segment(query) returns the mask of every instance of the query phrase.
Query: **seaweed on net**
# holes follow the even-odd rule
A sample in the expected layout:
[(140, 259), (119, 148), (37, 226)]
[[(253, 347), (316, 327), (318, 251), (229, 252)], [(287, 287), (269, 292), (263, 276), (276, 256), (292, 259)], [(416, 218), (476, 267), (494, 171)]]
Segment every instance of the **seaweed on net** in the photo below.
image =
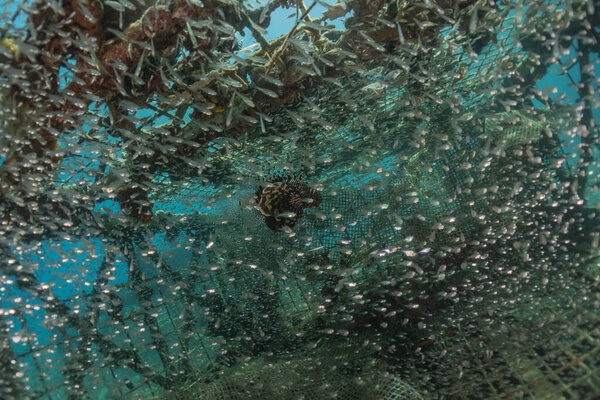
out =
[[(587, 275), (597, 251), (597, 215), (584, 201), (597, 137), (594, 118), (593, 46), (597, 44), (597, 9), (584, 2), (495, 4), (489, 1), (442, 1), (421, 3), (355, 0), (335, 3), (319, 20), (309, 17), (315, 3), (271, 1), (255, 10), (245, 1), (104, 2), (106, 1), (35, 2), (19, 11), (27, 18), (24, 29), (8, 23), (0, 42), (2, 83), (0, 193), (3, 284), (38, 302), (31, 307), (17, 306), (29, 318), (4, 315), (0, 345), (12, 362), (0, 377), (6, 396), (25, 390), (33, 396), (100, 396), (102, 386), (114, 391), (108, 397), (159, 397), (192, 387), (191, 395), (275, 395), (354, 398), (365, 391), (376, 398), (398, 398), (404, 379), (440, 397), (454, 395), (460, 378), (449, 365), (458, 360), (474, 395), (488, 383), (481, 375), (501, 375), (502, 365), (488, 367), (473, 341), (483, 336), (490, 349), (502, 349), (493, 338), (514, 324), (525, 328), (530, 318), (525, 310), (510, 308), (520, 297), (558, 309), (547, 297), (581, 290), (562, 310), (586, 314), (581, 298), (592, 298), (597, 288)], [(252, 222), (253, 210), (237, 205), (270, 171), (302, 170), (323, 195), (323, 203), (287, 232), (272, 232)], [(88, 288), (65, 301), (57, 283), (44, 279), (44, 242), (79, 240), (91, 247), (100, 241), (101, 255), (89, 253), (84, 263), (96, 278), (69, 277)], [(573, 46), (582, 69), (579, 108), (564, 105), (534, 87), (552, 65), (563, 63), (560, 52)], [(502, 354), (511, 366), (510, 385), (494, 382), (485, 387), (489, 396), (533, 388), (511, 353)], [(268, 42), (263, 36), (274, 11), (286, 7), (296, 18), (288, 34)], [(581, 154), (571, 171), (556, 135), (565, 131), (581, 137)], [(39, 364), (58, 366), (60, 378), (24, 373), (30, 353)], [(254, 52), (240, 52), (233, 35), (248, 29), (259, 45)], [(42, 310), (52, 340), (36, 338), (34, 307)], [(435, 353), (445, 340), (466, 350), (440, 361)], [(118, 203), (123, 212), (97, 212), (94, 207), (106, 200)], [(194, 211), (155, 211), (162, 205), (181, 201)], [(344, 16), (346, 29), (338, 30), (327, 24), (333, 15)], [(311, 365), (339, 352), (339, 359), (317, 371)], [(170, 251), (155, 244), (160, 233), (168, 244), (184, 240)], [(56, 269), (73, 257), (65, 245)], [(566, 382), (564, 393), (575, 397), (578, 383)], [(525, 103), (531, 98), (545, 104), (547, 113)], [(556, 375), (578, 371), (565, 361)], [(39, 263), (23, 259), (28, 252), (39, 255)], [(178, 252), (184, 248), (192, 254), (187, 262)], [(380, 382), (377, 391), (359, 382)], [(26, 336), (26, 351), (14, 340)], [(565, 283), (548, 279), (562, 273)]]

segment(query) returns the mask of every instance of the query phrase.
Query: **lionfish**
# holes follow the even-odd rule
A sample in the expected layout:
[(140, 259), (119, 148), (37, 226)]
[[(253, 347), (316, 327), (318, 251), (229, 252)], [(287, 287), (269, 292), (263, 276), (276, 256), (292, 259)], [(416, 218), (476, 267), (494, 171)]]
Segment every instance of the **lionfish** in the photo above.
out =
[(256, 192), (256, 203), (261, 214), (265, 217), (265, 221), (268, 227), (274, 231), (279, 231), (285, 226), (293, 228), (298, 220), (303, 217), (303, 208), (318, 207), (322, 200), (321, 194), (316, 190), (305, 183), (300, 175), (296, 174), (286, 175), (278, 174), (268, 180), (268, 184), (264, 186), (259, 186)]

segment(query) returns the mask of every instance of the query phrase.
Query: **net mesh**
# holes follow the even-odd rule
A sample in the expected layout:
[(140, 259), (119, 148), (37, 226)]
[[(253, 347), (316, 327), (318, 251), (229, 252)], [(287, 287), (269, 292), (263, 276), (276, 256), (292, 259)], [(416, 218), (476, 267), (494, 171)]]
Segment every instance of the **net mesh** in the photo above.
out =
[[(598, 221), (593, 166), (599, 137), (591, 113), (597, 111), (597, 82), (586, 78), (598, 63), (586, 46), (597, 43), (597, 6), (577, 1), (524, 3), (477, 1), (455, 2), (341, 1), (327, 12), (353, 9), (343, 29), (335, 29), (325, 20), (307, 19), (301, 2), (270, 2), (253, 12), (246, 2), (176, 1), (140, 6), (140, 2), (37, 2), (16, 12), (30, 15), (23, 29), (3, 17), (1, 51), (3, 140), (0, 147), (1, 283), (0, 347), (0, 387), (5, 398), (292, 399), (552, 398), (595, 399), (600, 393), (598, 294)], [(271, 231), (255, 206), (255, 190), (273, 173), (301, 172), (305, 181), (323, 193), (320, 207), (308, 209), (293, 230)], [(293, 4), (301, 27), (269, 43), (261, 35), (261, 25), (277, 7)], [(580, 88), (577, 99), (551, 98), (535, 85), (555, 66)], [(260, 45), (254, 53), (236, 51), (230, 37), (247, 27)], [(84, 14), (98, 12), (105, 27), (95, 33)], [(73, 49), (77, 57), (51, 60)], [(579, 78), (569, 72), (576, 63), (582, 64)], [(576, 156), (565, 154), (575, 141)], [(564, 61), (561, 51), (579, 58)]]

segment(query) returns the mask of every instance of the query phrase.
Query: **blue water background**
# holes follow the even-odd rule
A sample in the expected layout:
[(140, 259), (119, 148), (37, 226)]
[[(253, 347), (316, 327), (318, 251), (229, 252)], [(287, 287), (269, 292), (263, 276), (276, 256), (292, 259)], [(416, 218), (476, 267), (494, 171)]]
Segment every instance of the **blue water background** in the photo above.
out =
[[(98, 269), (105, 257), (104, 245), (101, 239), (83, 240), (73, 238), (69, 240), (49, 240), (31, 245), (24, 251), (14, 251), (12, 257), (25, 266), (33, 266), (39, 282), (51, 285), (52, 291), (59, 299), (65, 301), (75, 310), (78, 296), (84, 296), (92, 290)], [(14, 334), (12, 343), (17, 354), (26, 354), (30, 347), (25, 338), (36, 337), (39, 345), (46, 345), (56, 340), (56, 330), (44, 320), (45, 315), (40, 301), (25, 292), (17, 290), (12, 283), (10, 276), (3, 276), (0, 288), (2, 295), (0, 306), (7, 314)], [(563, 104), (577, 104), (579, 96), (573, 85), (580, 83), (581, 73), (579, 64), (574, 64), (569, 70), (570, 77), (561, 72), (558, 65), (550, 69), (547, 75), (535, 86)], [(177, 199), (167, 203), (161, 202), (154, 203), (154, 212), (161, 210), (184, 214), (197, 211), (203, 213), (222, 213), (220, 205), (208, 209), (204, 195), (209, 196), (218, 189), (208, 186), (201, 188), (195, 186), (193, 192), (181, 192), (182, 197), (202, 193), (194, 199), (183, 202)], [(185, 271), (190, 262), (193, 250), (187, 250), (181, 245), (189, 239), (183, 234), (172, 240), (168, 240), (163, 233), (147, 239), (155, 245), (164, 259), (175, 267)], [(84, 147), (77, 158), (68, 157), (63, 160), (63, 172), (58, 176), (61, 181), (84, 179), (92, 180), (100, 164), (94, 159), (94, 149)], [(277, 10), (272, 16), (266, 39), (270, 40), (287, 33), (295, 21), (295, 10)], [(579, 139), (560, 135), (569, 164), (576, 165), (579, 157)], [(125, 261), (117, 258), (114, 262), (112, 284), (116, 286), (127, 283), (129, 267)], [(95, 204), (95, 211), (99, 213), (120, 213), (119, 206), (114, 201), (106, 200)], [(32, 311), (24, 315), (27, 327), (22, 326), (16, 311), (25, 304), (30, 305)], [(241, 49), (256, 43), (247, 31), (245, 36), (238, 35)], [(4, 7), (5, 15), (12, 15), (18, 7), (18, 2), (0, 2)], [(568, 54), (561, 54), (561, 64), (571, 65), (576, 49), (571, 47)], [(62, 67), (60, 83), (64, 86), (69, 82), (70, 71)], [(326, 8), (318, 4), (309, 15), (316, 19)], [(600, 76), (600, 63), (596, 53), (592, 59), (596, 76)], [(30, 376), (39, 375), (30, 356), (24, 356), (23, 360), (32, 364)], [(149, 110), (140, 110), (136, 117), (141, 118), (154, 114)], [(23, 26), (24, 20), (22, 14), (15, 19), (15, 27)], [(139, 260), (148, 272), (153, 266), (144, 262), (144, 258), (139, 255)], [(334, 21), (337, 27), (343, 28), (343, 20)], [(134, 302), (125, 305), (126, 309), (138, 306)], [(155, 122), (156, 126), (167, 121), (159, 118)], [(598, 118), (600, 110), (594, 108), (594, 118)], [(55, 353), (56, 360), (64, 356), (65, 348), (63, 354)], [(535, 101), (534, 106), (543, 108), (543, 104)], [(106, 110), (98, 107), (99, 114)], [(72, 176), (73, 171), (79, 175)]]

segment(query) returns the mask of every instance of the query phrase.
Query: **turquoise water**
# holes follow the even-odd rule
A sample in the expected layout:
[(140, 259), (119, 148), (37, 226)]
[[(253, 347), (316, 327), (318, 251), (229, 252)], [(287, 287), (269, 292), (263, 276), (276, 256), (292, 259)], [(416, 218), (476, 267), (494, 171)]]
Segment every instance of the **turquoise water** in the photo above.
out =
[[(548, 2), (545, 10), (510, 2), (497, 7), (469, 4), (456, 12), (470, 25), (450, 24), (433, 4), (415, 5), (421, 14), (400, 2), (384, 2), (375, 16), (357, 2), (348, 2), (344, 16), (322, 22), (319, 36), (313, 30), (331, 2), (316, 2), (309, 15), (313, 20), (283, 48), (280, 43), (242, 68), (252, 54), (244, 49), (257, 43), (246, 23), (235, 18), (236, 2), (204, 2), (200, 10), (222, 9), (206, 18), (173, 27), (181, 41), (161, 53), (156, 33), (139, 65), (125, 57), (125, 79), (101, 69), (88, 76), (77, 65), (89, 51), (79, 42), (55, 65), (38, 55), (27, 60), (10, 48), (21, 41), (51, 52), (44, 34), (58, 28), (75, 42), (85, 23), (72, 28), (59, 13), (35, 27), (27, 11), (7, 2), (3, 25), (17, 13), (2, 45), (2, 88), (4, 102), (0, 174), (3, 223), (0, 231), (2, 354), (10, 363), (0, 371), (2, 398), (332, 398), (494, 398), (516, 391), (529, 398), (545, 398), (541, 387), (555, 384), (565, 398), (594, 398), (599, 392), (596, 342), (598, 218), (598, 79), (600, 64), (596, 47), (585, 44), (598, 38), (597, 9), (568, 2)], [(269, 171), (301, 173), (295, 184), (308, 185), (322, 195), (322, 201), (309, 202), (287, 181), (274, 197), (254, 194), (259, 185), (273, 188), (281, 181), (267, 176)], [(293, 6), (274, 10), (263, 38), (268, 42), (287, 35), (302, 11)], [(529, 374), (502, 345), (534, 325), (540, 327), (515, 347), (540, 349), (526, 360), (540, 370)], [(60, 148), (37, 151), (25, 142), (35, 139), (40, 125), (54, 129)], [(274, 62), (273, 73), (281, 78), (282, 87), (259, 78), (278, 48), (288, 64)], [(98, 77), (127, 86), (128, 94), (112, 95), (94, 85)], [(564, 20), (577, 25), (578, 14), (589, 20), (592, 28), (573, 39)], [(36, 84), (37, 67), (56, 75), (55, 89)], [(425, 24), (418, 39), (409, 28), (425, 17), (446, 28), (438, 31)], [(119, 37), (106, 29), (106, 42), (90, 54), (102, 58)], [(267, 218), (297, 218), (296, 224), (276, 230), (266, 224)], [(403, 31), (407, 45), (398, 37), (379, 39), (387, 23)], [(217, 47), (231, 36), (222, 18), (233, 28), (238, 45), (231, 51)], [(187, 42), (194, 28), (199, 41), (211, 36), (202, 52)], [(587, 325), (568, 326), (573, 310), (588, 316)], [(475, 7), (499, 14), (503, 22), (491, 25)], [(494, 33), (476, 54), (467, 49), (488, 32)], [(213, 71), (222, 75), (199, 89), (189, 89)], [(549, 308), (562, 325), (554, 332), (553, 317), (541, 322), (536, 319)], [(549, 20), (542, 40), (527, 28)], [(346, 46), (337, 66), (322, 58), (335, 56), (338, 43)], [(561, 354), (543, 339), (551, 334), (561, 338)], [(134, 75), (137, 67), (144, 84), (118, 83)], [(277, 101), (256, 88), (260, 84), (280, 93)], [(105, 10), (103, 25), (128, 33), (107, 15)], [(233, 78), (219, 62), (235, 64), (240, 75)], [(143, 205), (152, 210), (148, 220), (132, 211)], [(89, 93), (73, 92), (78, 79), (89, 85)], [(177, 22), (176, 11), (186, 2), (175, 2), (166, 9)], [(325, 36), (355, 31), (341, 43)], [(460, 372), (443, 370), (444, 362), (460, 364)], [(531, 59), (543, 60), (546, 70), (536, 71)], [(268, 108), (293, 91), (296, 98)], [(564, 39), (548, 51), (552, 34)], [(64, 106), (75, 98), (83, 104), (81, 109)], [(142, 186), (143, 198), (125, 191)], [(404, 18), (388, 21), (399, 6)], [(514, 371), (504, 377), (502, 363), (510, 364)], [(104, 10), (129, 6), (104, 2)], [(483, 362), (472, 343), (482, 343)], [(220, 137), (202, 142), (204, 131)], [(247, 12), (262, 4), (243, 2)], [(166, 85), (161, 89), (151, 86), (152, 78)], [(167, 104), (185, 98), (184, 108)], [(567, 337), (574, 330), (580, 333), (578, 342)], [(523, 12), (524, 24), (514, 21)]]

